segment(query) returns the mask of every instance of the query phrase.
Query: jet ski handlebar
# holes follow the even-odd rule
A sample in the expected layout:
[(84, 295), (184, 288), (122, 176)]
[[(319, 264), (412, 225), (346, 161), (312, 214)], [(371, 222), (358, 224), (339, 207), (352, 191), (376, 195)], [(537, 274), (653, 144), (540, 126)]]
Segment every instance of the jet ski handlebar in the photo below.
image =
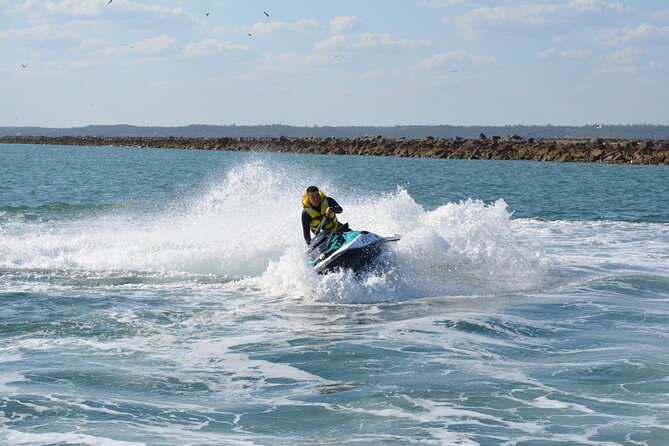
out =
[(324, 228), (330, 218), (326, 214), (321, 221), (314, 234), (316, 235), (320, 233), (321, 229)]

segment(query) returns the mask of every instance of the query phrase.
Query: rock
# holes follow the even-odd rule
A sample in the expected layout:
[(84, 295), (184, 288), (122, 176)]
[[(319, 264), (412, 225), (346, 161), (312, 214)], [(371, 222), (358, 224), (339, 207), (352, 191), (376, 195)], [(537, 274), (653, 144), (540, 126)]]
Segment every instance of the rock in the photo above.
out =
[(91, 136), (75, 137), (15, 136), (0, 136), (0, 143), (27, 144), (50, 144), (88, 146), (143, 147), (200, 150), (246, 151), (251, 150), (303, 153), (348, 154), (387, 156), (475, 159), (506, 159), (568, 162), (572, 161), (591, 162), (650, 164), (669, 164), (669, 141), (646, 140), (642, 141), (614, 140), (599, 139), (592, 141), (573, 139), (552, 140), (520, 139), (510, 137), (503, 140), (496, 136), (468, 140), (458, 137), (451, 140), (431, 137), (412, 139), (397, 137), (386, 139), (381, 136), (350, 138), (318, 138), (314, 137), (298, 138), (279, 137), (261, 138), (226, 137), (222, 138), (156, 137), (97, 137)]

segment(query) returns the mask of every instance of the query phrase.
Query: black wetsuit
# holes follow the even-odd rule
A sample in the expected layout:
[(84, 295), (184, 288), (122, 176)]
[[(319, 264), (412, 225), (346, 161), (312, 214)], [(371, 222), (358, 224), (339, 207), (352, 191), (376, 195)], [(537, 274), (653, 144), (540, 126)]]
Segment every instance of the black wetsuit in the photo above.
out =
[[(306, 243), (309, 245), (311, 241), (311, 225), (312, 218), (307, 212), (303, 210), (301, 217), (303, 230), (303, 235)], [(342, 207), (331, 197), (326, 197), (328, 204), (337, 215), (343, 211)], [(320, 208), (320, 204), (318, 207)]]

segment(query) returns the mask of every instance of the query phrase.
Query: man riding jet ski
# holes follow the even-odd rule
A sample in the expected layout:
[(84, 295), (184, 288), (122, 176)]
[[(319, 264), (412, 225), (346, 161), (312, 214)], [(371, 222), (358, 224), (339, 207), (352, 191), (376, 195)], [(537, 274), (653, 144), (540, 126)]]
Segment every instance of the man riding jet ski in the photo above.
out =
[[(309, 246), (310, 263), (318, 273), (329, 272), (341, 268), (349, 268), (356, 271), (372, 261), (380, 253), (384, 243), (399, 240), (400, 236), (385, 237), (366, 231), (359, 231), (351, 230), (347, 223), (341, 225), (336, 217), (336, 213), (341, 213), (342, 209), (334, 199), (327, 197), (314, 186), (310, 186), (303, 198), (302, 226), (305, 240)], [(311, 231), (316, 236), (311, 239)]]

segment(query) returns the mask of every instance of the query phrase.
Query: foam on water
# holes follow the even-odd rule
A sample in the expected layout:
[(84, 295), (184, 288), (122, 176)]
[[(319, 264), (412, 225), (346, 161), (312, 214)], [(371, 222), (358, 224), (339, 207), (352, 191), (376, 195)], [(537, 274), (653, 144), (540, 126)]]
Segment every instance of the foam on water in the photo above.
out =
[[(274, 182), (278, 176), (266, 175), (271, 172), (268, 168), (251, 164), (230, 172), (221, 184), (213, 186), (202, 198), (173, 203), (166, 209), (137, 215), (117, 213), (71, 221), (5, 227), (1, 237), (0, 266), (7, 268), (84, 271), (130, 271), (199, 274), (213, 274), (227, 276), (253, 276), (261, 273), (266, 267), (268, 258), (279, 257), (290, 235), (282, 233), (291, 214), (280, 211), (286, 206), (281, 191)], [(261, 204), (255, 202), (256, 197), (262, 197)], [(258, 180), (264, 175), (265, 181)]]
[[(0, 349), (0, 442), (15, 444), (251, 444), (389, 443), (398, 444), (664, 444), (667, 437), (667, 304), (669, 225), (604, 221), (548, 221), (514, 218), (502, 199), (434, 201), (432, 209), (403, 188), (372, 192), (319, 180), (320, 172), (266, 158), (239, 163), (196, 190), (165, 203), (148, 203), (143, 210), (133, 203), (107, 207), (106, 200), (87, 210), (55, 205), (36, 218), (31, 209), (3, 209), (0, 226), (0, 277), (3, 301)], [(299, 220), (301, 194), (309, 184), (317, 184), (345, 207), (341, 219), (355, 228), (402, 236), (372, 268), (358, 274), (342, 271), (320, 277), (307, 265)], [(443, 162), (436, 171), (457, 165)], [(145, 156), (154, 163), (155, 152)]]
[(361, 302), (459, 294), (478, 294), (532, 288), (542, 278), (543, 260), (540, 248), (519, 238), (519, 222), (512, 220), (503, 200), (489, 204), (471, 200), (443, 205), (432, 211), (425, 210), (403, 189), (377, 196), (343, 194), (335, 187), (323, 188), (327, 193), (336, 197), (346, 210), (340, 217), (354, 228), (364, 229), (384, 235), (400, 234), (403, 238), (387, 252), (376, 267), (360, 274), (344, 271), (324, 276), (315, 275), (307, 265), (299, 220), (304, 185), (293, 180), (295, 172), (256, 160), (234, 168), (198, 197), (171, 204), (159, 211), (136, 214), (117, 213), (80, 219), (6, 226), (0, 236), (0, 267), (14, 271), (64, 271), (66, 276), (132, 277), (208, 275), (242, 280), (245, 286), (259, 287), (268, 293), (290, 297), (349, 302)]
[(10, 430), (7, 430), (7, 440), (9, 444), (18, 445), (30, 445), (37, 446), (42, 445), (46, 446), (56, 444), (82, 444), (88, 446), (145, 446), (147, 443), (138, 442), (117, 441), (109, 438), (101, 437), (78, 433), (61, 433), (57, 432), (39, 433), (26, 433)]

